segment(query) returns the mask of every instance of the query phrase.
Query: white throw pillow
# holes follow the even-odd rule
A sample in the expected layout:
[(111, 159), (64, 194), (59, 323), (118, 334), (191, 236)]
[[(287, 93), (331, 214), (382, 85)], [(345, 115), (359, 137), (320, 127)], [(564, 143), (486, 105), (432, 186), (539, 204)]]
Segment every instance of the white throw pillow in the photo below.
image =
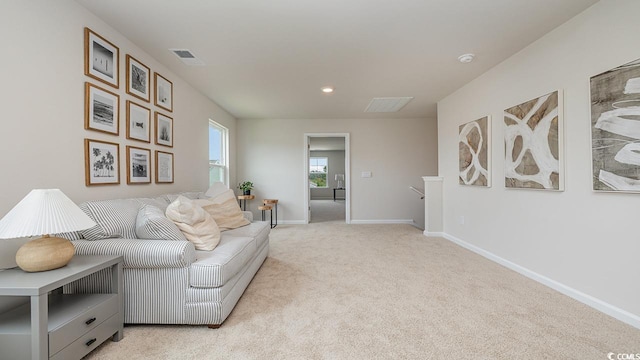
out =
[(214, 219), (203, 209), (192, 200), (180, 195), (176, 200), (169, 205), (166, 210), (166, 216), (175, 223), (189, 241), (192, 242), (197, 250), (212, 250), (217, 246), (220, 241), (220, 231)]
[(181, 241), (185, 241), (187, 240), (183, 234), (173, 221), (167, 218), (160, 208), (150, 205), (144, 205), (138, 212), (135, 229), (137, 237), (141, 239), (174, 240)]
[(207, 199), (198, 199), (194, 201), (213, 217), (221, 230), (228, 230), (233, 229), (250, 224), (250, 222), (244, 217), (236, 199), (235, 195), (232, 190), (226, 189), (215, 197)]

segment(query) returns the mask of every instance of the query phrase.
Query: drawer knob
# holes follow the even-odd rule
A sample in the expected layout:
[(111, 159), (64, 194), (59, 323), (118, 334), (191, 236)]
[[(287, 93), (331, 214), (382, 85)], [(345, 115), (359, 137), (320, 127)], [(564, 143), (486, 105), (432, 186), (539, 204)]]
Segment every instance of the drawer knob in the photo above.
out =
[(88, 346), (89, 346), (93, 344), (93, 343), (98, 339), (94, 338), (90, 340), (85, 343), (87, 347)]
[(87, 325), (89, 325), (95, 321), (97, 319), (94, 317), (89, 319), (84, 323)]

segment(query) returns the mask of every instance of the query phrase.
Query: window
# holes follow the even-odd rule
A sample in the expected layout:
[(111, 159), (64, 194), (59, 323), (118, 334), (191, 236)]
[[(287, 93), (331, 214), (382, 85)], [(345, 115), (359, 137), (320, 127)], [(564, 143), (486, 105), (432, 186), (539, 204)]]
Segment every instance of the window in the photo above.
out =
[(309, 172), (309, 177), (310, 187), (315, 188), (327, 188), (328, 157), (310, 157), (309, 162), (310, 167)]
[(211, 120), (209, 122), (209, 184), (211, 185), (215, 182), (221, 182), (228, 186), (228, 129), (221, 125)]

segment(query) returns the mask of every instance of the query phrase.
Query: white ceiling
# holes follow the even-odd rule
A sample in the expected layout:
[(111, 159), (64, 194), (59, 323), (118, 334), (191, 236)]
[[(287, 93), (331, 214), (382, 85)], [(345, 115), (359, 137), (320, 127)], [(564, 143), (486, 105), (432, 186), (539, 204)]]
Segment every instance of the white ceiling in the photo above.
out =
[[(596, 2), (591, 0), (281, 0), (76, 0), (237, 118), (399, 118), (436, 117), (436, 102), (507, 58)], [(373, 97), (405, 97), (415, 97), (397, 113), (364, 113), (365, 109)], [(188, 49), (205, 62), (206, 66), (188, 67), (170, 52), (169, 48)], [(476, 53), (476, 59), (470, 64), (458, 63), (457, 57), (465, 53)], [(336, 91), (330, 95), (321, 94), (320, 88), (327, 85), (334, 86)]]

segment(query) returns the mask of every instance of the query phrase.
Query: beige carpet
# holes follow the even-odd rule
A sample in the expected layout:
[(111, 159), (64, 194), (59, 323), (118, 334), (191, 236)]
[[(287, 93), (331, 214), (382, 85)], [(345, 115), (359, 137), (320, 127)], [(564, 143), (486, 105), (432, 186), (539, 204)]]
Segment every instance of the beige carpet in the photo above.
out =
[(335, 222), (304, 225), (280, 225), (272, 231), (270, 255), (221, 329), (211, 330), (204, 326), (126, 326), (123, 340), (117, 343), (108, 341), (87, 357), (93, 359), (456, 359), (580, 359), (606, 360), (608, 353), (640, 353), (640, 331), (442, 239), (425, 237), (419, 230), (408, 225), (349, 225)]
[(314, 223), (336, 221), (340, 221), (344, 223), (346, 215), (345, 210), (345, 200), (310, 200), (310, 207), (311, 211), (310, 222)]

